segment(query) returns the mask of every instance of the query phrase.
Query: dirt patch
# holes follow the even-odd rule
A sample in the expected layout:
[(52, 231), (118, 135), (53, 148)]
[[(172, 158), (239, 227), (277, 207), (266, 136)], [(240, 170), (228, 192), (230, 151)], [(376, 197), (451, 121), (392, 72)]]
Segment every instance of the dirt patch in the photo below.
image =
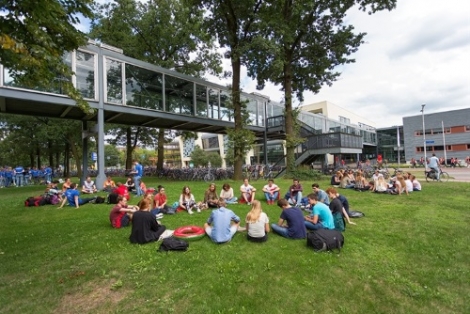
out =
[(117, 304), (122, 300), (123, 300), (128, 293), (124, 288), (114, 289), (116, 281), (109, 281), (95, 282), (90, 282), (78, 288), (76, 292), (64, 295), (54, 312), (58, 314), (67, 313), (73, 314), (76, 313), (109, 313), (116, 309)]

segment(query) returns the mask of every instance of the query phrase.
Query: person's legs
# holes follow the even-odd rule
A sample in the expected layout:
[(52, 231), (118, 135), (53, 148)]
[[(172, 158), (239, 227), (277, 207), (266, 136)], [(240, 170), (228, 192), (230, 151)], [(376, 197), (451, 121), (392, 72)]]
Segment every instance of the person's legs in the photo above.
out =
[(264, 192), (266, 200), (268, 203), (269, 204), (271, 200), (270, 193), (266, 192)]
[(305, 221), (304, 223), (306, 228), (310, 230), (313, 230), (324, 229), (323, 225), (322, 224), (318, 222), (319, 223), (313, 224), (313, 223), (309, 221)]
[(290, 238), (288, 234), (288, 229), (284, 227), (282, 227), (276, 224), (271, 224), (271, 227), (274, 232), (286, 238)]
[(296, 198), (296, 204), (299, 205), (301, 204), (302, 198), (302, 192), (298, 192)]
[(95, 197), (91, 198), (79, 198), (79, 205), (83, 205), (88, 203), (96, 199)]
[(128, 226), (130, 221), (130, 217), (126, 214), (121, 218), (121, 227), (125, 227)]
[(233, 238), (233, 237), (237, 231), (238, 227), (235, 225), (231, 225), (230, 230), (231, 238)]
[(141, 177), (139, 176), (135, 176), (134, 179), (134, 183), (136, 191), (136, 195), (139, 196), (143, 195), (142, 194), (142, 191), (140, 187), (140, 181)]

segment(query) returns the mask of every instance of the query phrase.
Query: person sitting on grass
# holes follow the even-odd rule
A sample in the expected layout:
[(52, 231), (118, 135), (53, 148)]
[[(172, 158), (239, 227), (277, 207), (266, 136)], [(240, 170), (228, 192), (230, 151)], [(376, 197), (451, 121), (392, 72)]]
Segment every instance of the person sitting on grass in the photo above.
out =
[(117, 184), (117, 188), (113, 190), (112, 194), (113, 193), (115, 193), (115, 194), (124, 196), (127, 200), (130, 200), (130, 195), (127, 187), (123, 184), (119, 182)]
[(62, 186), (62, 193), (65, 193), (66, 190), (69, 189), (72, 183), (70, 178), (68, 177), (67, 177), (64, 182)]
[(341, 171), (337, 171), (331, 178), (330, 183), (332, 186), (339, 187), (341, 182), (342, 176), (342, 175)]
[(371, 190), (371, 192), (382, 193), (383, 193), (387, 192), (388, 188), (388, 184), (385, 179), (383, 175), (384, 174), (379, 174), (377, 180), (374, 181), (374, 186)]
[(282, 212), (279, 220), (277, 224), (271, 224), (271, 227), (274, 232), (286, 238), (293, 239), (304, 239), (306, 236), (306, 231), (304, 223), (304, 218), (301, 209), (291, 206), (286, 199), (281, 199), (277, 201), (277, 205), (282, 208)]
[(154, 196), (153, 210), (152, 210), (155, 214), (156, 215), (160, 213), (167, 214), (172, 214), (174, 213), (172, 209), (167, 205), (167, 197), (164, 186), (159, 185), (157, 189), (158, 189), (158, 193)]
[(150, 242), (157, 241), (166, 229), (165, 225), (161, 225), (156, 221), (155, 216), (150, 213), (150, 208), (151, 206), (149, 200), (142, 200), (140, 209), (133, 214), (132, 221), (132, 230), (129, 239), (131, 243), (145, 244)]
[(277, 201), (279, 197), (279, 194), (280, 188), (275, 184), (273, 179), (269, 179), (267, 184), (263, 187), (262, 191), (264, 192), (268, 205), (273, 205), (275, 201)]
[(327, 229), (335, 229), (334, 221), (333, 216), (328, 206), (318, 200), (318, 196), (314, 193), (308, 194), (308, 200), (310, 204), (313, 208), (312, 209), (311, 215), (305, 216), (305, 220), (304, 224), (306, 228), (310, 230)]
[(215, 183), (211, 183), (208, 188), (205, 192), (204, 197), (204, 203), (210, 208), (217, 208), (218, 206), (218, 204), (219, 198), (217, 194), (216, 187)]
[(224, 184), (220, 193), (220, 199), (224, 200), (226, 203), (227, 204), (236, 204), (238, 199), (238, 198), (234, 196), (234, 192), (232, 187), (227, 183), (224, 183)]
[(72, 183), (69, 189), (64, 193), (64, 197), (60, 207), (58, 208), (63, 208), (63, 207), (68, 200), (69, 206), (73, 206), (77, 208), (78, 209), (80, 205), (83, 205), (95, 200), (96, 198), (97, 197), (87, 198), (80, 198), (80, 192), (75, 188), (77, 187), (76, 183)]
[(404, 179), (402, 175), (400, 174), (398, 174), (395, 181), (394, 186), (390, 191), (389, 193), (395, 195), (400, 195), (404, 193), (406, 193), (406, 195), (410, 195), (409, 194), (406, 188), (406, 184)]
[(370, 185), (360, 171), (356, 175), (355, 183), (355, 187), (353, 188), (357, 191), (361, 191), (360, 192), (369, 190), (370, 189)]
[(239, 228), (240, 218), (231, 210), (225, 207), (226, 206), (225, 201), (219, 200), (217, 209), (212, 210), (211, 214), (207, 221), (204, 225), (205, 233), (210, 237), (212, 241), (218, 244), (229, 242), (237, 231), (238, 230), (243, 232), (244, 228)]
[(93, 194), (97, 192), (97, 189), (95, 185), (94, 181), (92, 181), (90, 176), (87, 176), (85, 181), (83, 183), (82, 189), (82, 193), (87, 194)]
[[(313, 185), (312, 183), (312, 188), (313, 192), (317, 195), (317, 200), (323, 203), (328, 206), (330, 202), (329, 198), (326, 192), (320, 188), (318, 183), (314, 183)], [(307, 200), (308, 203), (311, 204), (311, 203)]]
[(421, 191), (422, 188), (420, 183), (416, 178), (416, 176), (412, 175), (411, 174), (410, 179), (411, 180), (413, 187), (413, 191)]
[(105, 192), (111, 193), (116, 187), (116, 185), (115, 183), (110, 176), (108, 176), (103, 185), (103, 189), (101, 189)]
[(132, 192), (135, 188), (135, 184), (133, 179), (132, 177), (128, 177), (125, 183), (124, 184), (127, 188), (128, 192)]
[(341, 232), (345, 230), (345, 220), (350, 224), (356, 224), (351, 222), (348, 214), (343, 205), (335, 188), (329, 188), (325, 191), (328, 194), (331, 201), (329, 207), (333, 217), (335, 229)]
[(246, 217), (246, 221), (247, 239), (253, 242), (263, 242), (267, 241), (267, 235), (270, 230), (269, 223), (269, 219), (267, 215), (262, 211), (261, 204), (257, 199), (252, 202), (252, 206)]
[(298, 179), (293, 179), (293, 183), (289, 188), (289, 190), (285, 197), (291, 205), (296, 206), (300, 205), (302, 200), (302, 196), (303, 188)]
[(140, 189), (142, 193), (141, 195), (145, 195), (146, 191), (147, 193), (147, 188), (145, 183), (141, 180), (139, 185), (140, 187)]
[(403, 177), (405, 184), (406, 191), (409, 193), (412, 193), (413, 191), (413, 184), (409, 177), (410, 175), (408, 173), (404, 173), (403, 176)]
[(240, 188), (242, 199), (247, 205), (251, 205), (252, 200), (256, 199), (255, 198), (255, 196), (256, 188), (255, 188), (251, 185), (250, 184), (248, 178), (245, 178), (243, 183)]
[(197, 212), (201, 212), (201, 211), (196, 205), (195, 199), (193, 194), (192, 194), (190, 189), (189, 186), (184, 186), (182, 190), (182, 192), (179, 199), (179, 206), (185, 210), (190, 214), (193, 214), (193, 209), (197, 209)]
[(110, 222), (113, 228), (119, 228), (128, 226), (130, 221), (132, 220), (132, 214), (138, 210), (137, 206), (127, 204), (127, 199), (120, 195), (117, 199), (118, 202), (112, 209), (109, 216)]

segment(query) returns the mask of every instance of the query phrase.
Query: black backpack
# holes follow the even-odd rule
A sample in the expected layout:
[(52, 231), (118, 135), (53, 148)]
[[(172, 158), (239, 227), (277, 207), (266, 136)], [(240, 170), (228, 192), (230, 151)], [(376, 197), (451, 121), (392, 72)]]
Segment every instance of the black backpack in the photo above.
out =
[(324, 229), (319, 229), (307, 234), (307, 246), (313, 247), (314, 251), (320, 252), (323, 251), (327, 251), (337, 249), (340, 251), (344, 244), (344, 237), (342, 233), (336, 230)]
[(115, 193), (110, 193), (109, 195), (108, 193), (107, 199), (107, 203), (110, 204), (118, 204), (118, 203), (117, 199), (119, 195)]
[(189, 248), (189, 243), (183, 240), (178, 239), (173, 237), (169, 237), (164, 239), (158, 251), (160, 252), (167, 251), (185, 251)]

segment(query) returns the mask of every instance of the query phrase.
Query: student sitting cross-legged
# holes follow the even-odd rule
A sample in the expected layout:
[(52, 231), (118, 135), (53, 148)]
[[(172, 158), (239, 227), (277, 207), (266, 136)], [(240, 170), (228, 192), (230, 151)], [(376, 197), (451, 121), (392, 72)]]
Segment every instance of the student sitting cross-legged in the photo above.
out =
[(252, 206), (246, 217), (246, 228), (248, 233), (246, 238), (250, 241), (255, 242), (263, 242), (267, 241), (267, 235), (270, 230), (269, 225), (269, 219), (267, 215), (262, 211), (261, 204), (257, 199), (252, 202)]
[(211, 214), (207, 221), (204, 225), (205, 233), (210, 237), (212, 241), (219, 244), (229, 242), (237, 231), (238, 230), (243, 232), (244, 228), (239, 229), (240, 219), (233, 211), (225, 207), (225, 201), (219, 200), (217, 209), (212, 210)]
[(305, 227), (310, 230), (325, 229), (335, 229), (334, 220), (331, 212), (329, 207), (325, 204), (319, 201), (317, 194), (312, 193), (308, 195), (308, 201), (312, 208), (312, 212), (311, 215), (305, 216)]
[(286, 199), (279, 199), (277, 204), (282, 210), (279, 220), (277, 224), (271, 224), (271, 228), (272, 228), (274, 232), (284, 237), (292, 239), (302, 239), (306, 237), (306, 231), (304, 223), (304, 218), (301, 209), (291, 206)]

